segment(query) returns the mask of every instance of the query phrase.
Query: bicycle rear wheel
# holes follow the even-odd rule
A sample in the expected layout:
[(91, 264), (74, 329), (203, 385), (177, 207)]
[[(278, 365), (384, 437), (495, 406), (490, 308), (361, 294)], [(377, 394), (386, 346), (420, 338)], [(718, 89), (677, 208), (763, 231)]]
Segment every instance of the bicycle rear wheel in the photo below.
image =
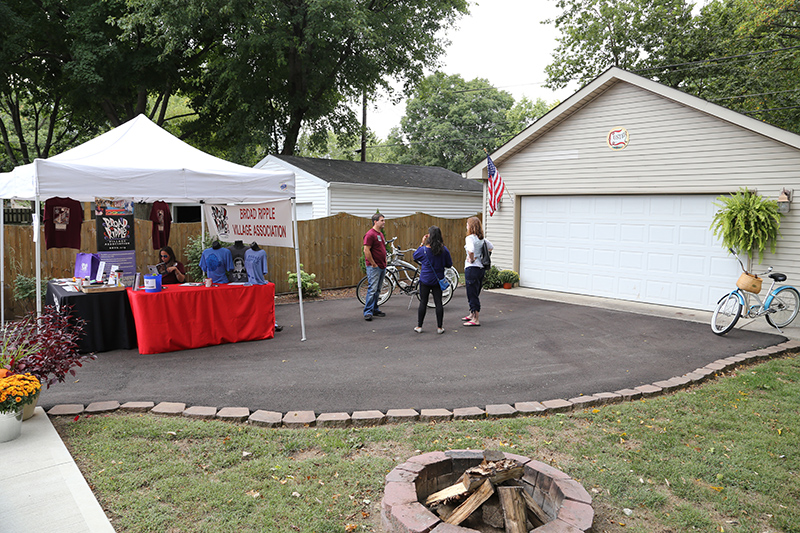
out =
[(711, 328), (714, 334), (719, 335), (723, 335), (730, 331), (736, 324), (741, 314), (742, 305), (738, 297), (734, 292), (724, 297), (718, 302), (711, 319)]
[[(454, 286), (451, 281), (450, 287), (442, 293), (442, 306), (447, 305), (452, 298), (454, 290)], [(427, 308), (435, 308), (435, 303), (432, 297), (427, 302)], [(418, 290), (416, 292), (417, 299), (421, 301), (421, 297)], [(449, 273), (445, 270), (445, 275), (449, 280)]]
[[(445, 291), (443, 291), (442, 298), (442, 305), (447, 305), (452, 298), (454, 291), (458, 284), (458, 271), (451, 267), (444, 270), (445, 277), (450, 283), (450, 287)], [(428, 302), (427, 307), (432, 308), (436, 308), (432, 298)], [(419, 293), (416, 294), (419, 300)]]
[(779, 328), (786, 326), (792, 322), (797, 315), (800, 308), (800, 293), (792, 287), (786, 287), (776, 293), (765, 316), (768, 323), (774, 327)]
[[(382, 305), (391, 297), (393, 290), (391, 275), (387, 273), (383, 281), (378, 301), (378, 306)], [(366, 297), (368, 290), (368, 279), (366, 275), (359, 282), (356, 289), (356, 294), (359, 301), (362, 305), (366, 305)]]

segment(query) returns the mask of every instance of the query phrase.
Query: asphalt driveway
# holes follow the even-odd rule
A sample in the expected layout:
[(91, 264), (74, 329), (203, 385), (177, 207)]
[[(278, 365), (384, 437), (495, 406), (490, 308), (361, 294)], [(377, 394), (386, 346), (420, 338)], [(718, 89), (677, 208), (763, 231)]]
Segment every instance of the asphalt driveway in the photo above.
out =
[(434, 313), (429, 311), (422, 334), (415, 333), (417, 300), (395, 295), (382, 309), (388, 316), (365, 322), (356, 299), (305, 302), (307, 341), (301, 342), (298, 305), (278, 305), (276, 313), (284, 329), (273, 339), (155, 355), (139, 355), (137, 350), (106, 352), (79, 368), (75, 377), (42, 392), (39, 402), (45, 409), (57, 404), (103, 401), (171, 401), (218, 407), (236, 406), (275, 411), (312, 410), (316, 413), (397, 408), (453, 408), (573, 397), (634, 387), (686, 373), (718, 359), (784, 342), (781, 335), (736, 329), (722, 338), (712, 334), (707, 324), (516, 296), (508, 292), (483, 292), (480, 328), (463, 327), (459, 318), (467, 312), (463, 286), (445, 309), (445, 335), (436, 335)]

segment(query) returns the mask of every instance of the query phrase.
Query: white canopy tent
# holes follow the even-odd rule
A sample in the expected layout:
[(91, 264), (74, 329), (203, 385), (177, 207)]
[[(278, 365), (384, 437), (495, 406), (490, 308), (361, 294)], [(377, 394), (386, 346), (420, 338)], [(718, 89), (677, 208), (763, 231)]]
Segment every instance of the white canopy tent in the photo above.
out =
[[(190, 146), (153, 123), (143, 114), (126, 123), (77, 147), (47, 159), (37, 159), (32, 163), (18, 167), (7, 173), (0, 173), (0, 198), (35, 201), (34, 222), (34, 239), (36, 246), (37, 311), (41, 312), (41, 248), (38, 215), (41, 201), (53, 197), (69, 197), (82, 202), (91, 202), (97, 197), (114, 197), (133, 198), (135, 202), (188, 202), (225, 204), (252, 203), (291, 198), (295, 240), (295, 254), (298, 273), (300, 269), (297, 234), (294, 173), (283, 170), (250, 168), (220, 159)], [(2, 219), (0, 215), (0, 304), (3, 300), (5, 248)], [(299, 286), (302, 340), (305, 340), (302, 294)], [(4, 305), (0, 305), (2, 312), (4, 322)]]

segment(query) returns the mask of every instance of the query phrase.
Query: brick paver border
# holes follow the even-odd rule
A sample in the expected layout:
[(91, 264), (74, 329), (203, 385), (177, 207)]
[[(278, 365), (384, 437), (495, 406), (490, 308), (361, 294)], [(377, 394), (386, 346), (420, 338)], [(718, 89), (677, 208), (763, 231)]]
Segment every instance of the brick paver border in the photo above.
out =
[(738, 367), (778, 357), (800, 348), (800, 340), (791, 340), (774, 346), (721, 359), (682, 375), (633, 388), (573, 398), (569, 400), (559, 399), (519, 402), (512, 406), (508, 404), (496, 404), (479, 407), (474, 406), (450, 410), (441, 408), (416, 411), (412, 409), (390, 409), (386, 413), (376, 410), (364, 410), (351, 413), (322, 413), (318, 416), (314, 411), (291, 411), (284, 413), (263, 410), (251, 411), (245, 407), (231, 407), (187, 406), (183, 403), (172, 402), (130, 401), (122, 405), (116, 400), (94, 402), (86, 406), (79, 404), (62, 404), (53, 406), (46, 413), (51, 416), (82, 416), (102, 414), (118, 410), (125, 412), (147, 412), (158, 415), (193, 417), (223, 420), (235, 423), (246, 423), (268, 427), (287, 427), (292, 428), (361, 426), (408, 422), (437, 423), (451, 420), (481, 418), (490, 419), (525, 416), (537, 416), (626, 401), (633, 401), (678, 391), (706, 380)]

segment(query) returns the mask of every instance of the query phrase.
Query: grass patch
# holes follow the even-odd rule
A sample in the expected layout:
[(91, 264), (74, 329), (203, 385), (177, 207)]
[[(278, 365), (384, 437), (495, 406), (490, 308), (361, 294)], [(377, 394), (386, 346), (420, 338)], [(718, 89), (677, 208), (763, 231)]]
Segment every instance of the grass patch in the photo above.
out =
[(385, 474), (411, 455), (434, 450), (496, 448), (543, 460), (579, 480), (594, 498), (596, 532), (800, 532), (800, 358), (796, 355), (738, 369), (729, 376), (667, 396), (549, 416), (486, 421), (456, 421), (439, 424), (407, 424), (358, 429), (270, 429), (221, 422), (127, 414), (83, 417), (77, 421), (53, 419), (56, 426), (118, 532), (327, 532), (380, 531), (380, 504)]

